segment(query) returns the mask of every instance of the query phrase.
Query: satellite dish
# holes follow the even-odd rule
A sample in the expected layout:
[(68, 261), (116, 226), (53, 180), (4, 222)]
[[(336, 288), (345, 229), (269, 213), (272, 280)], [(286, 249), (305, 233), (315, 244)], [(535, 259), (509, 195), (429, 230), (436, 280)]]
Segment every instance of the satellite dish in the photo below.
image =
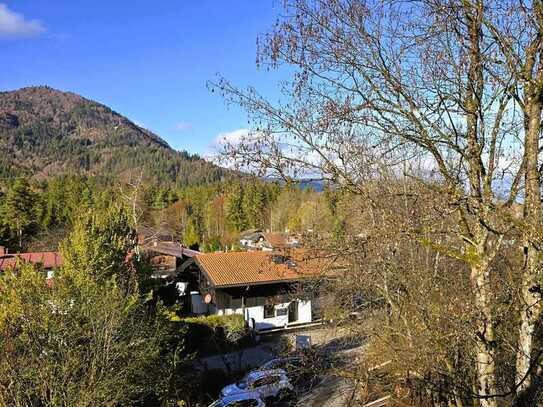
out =
[(206, 295), (205, 293), (204, 299), (204, 303), (208, 304), (211, 303), (212, 299), (212, 298), (211, 294), (207, 293)]

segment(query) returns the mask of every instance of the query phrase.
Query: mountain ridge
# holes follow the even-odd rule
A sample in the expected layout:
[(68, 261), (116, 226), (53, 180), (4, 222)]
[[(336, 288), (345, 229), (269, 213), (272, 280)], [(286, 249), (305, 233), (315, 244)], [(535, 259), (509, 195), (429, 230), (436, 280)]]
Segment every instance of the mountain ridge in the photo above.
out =
[(109, 175), (126, 179), (142, 173), (158, 182), (191, 184), (217, 181), (226, 175), (226, 170), (206, 161), (197, 155), (182, 151), (173, 150), (166, 141), (105, 105), (72, 92), (61, 91), (47, 86), (32, 86), (0, 93), (0, 178), (8, 178), (21, 175), (42, 178), (68, 173), (81, 173), (91, 175)]

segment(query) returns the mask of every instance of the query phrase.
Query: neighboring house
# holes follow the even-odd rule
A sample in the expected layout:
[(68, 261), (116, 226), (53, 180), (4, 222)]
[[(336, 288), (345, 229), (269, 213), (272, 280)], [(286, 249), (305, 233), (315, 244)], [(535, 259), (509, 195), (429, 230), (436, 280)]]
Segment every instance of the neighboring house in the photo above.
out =
[(299, 247), (299, 241), (294, 238), (287, 233), (273, 232), (264, 232), (261, 230), (254, 229), (240, 233), (240, 245), (245, 248), (251, 250), (265, 250), (270, 251), (274, 250)]
[(140, 246), (140, 249), (146, 253), (149, 257), (150, 262), (153, 269), (153, 276), (159, 278), (167, 278), (174, 279), (181, 265), (187, 260), (201, 253), (198, 251), (185, 248), (180, 243), (168, 241), (163, 242), (153, 241), (151, 243)]
[(163, 278), (174, 279), (181, 264), (188, 259), (193, 257), (201, 252), (183, 247), (176, 239), (173, 232), (163, 227), (156, 228), (146, 227), (138, 227), (137, 232), (139, 249), (148, 255), (153, 271), (153, 276), (157, 278)]
[(10, 254), (4, 247), (0, 246), (0, 272), (4, 272), (10, 269), (15, 269), (21, 261), (33, 264), (44, 270), (48, 284), (50, 283), (54, 273), (54, 270), (58, 268), (62, 265), (62, 256), (57, 252), (33, 252)]
[(163, 226), (161, 227), (155, 228), (144, 226), (140, 226), (142, 227), (138, 227), (136, 231), (138, 239), (138, 243), (141, 245), (147, 245), (151, 244), (155, 242), (175, 242), (175, 232)]
[(291, 250), (290, 253), (284, 252), (254, 251), (199, 254), (184, 264), (182, 271), (184, 275), (197, 274), (198, 293), (191, 295), (192, 312), (196, 314), (214, 314), (219, 315), (242, 314), (249, 325), (257, 330), (280, 328), (310, 323), (315, 320), (314, 299), (303, 298), (298, 291), (299, 284), (303, 281), (327, 275), (331, 265), (330, 261), (322, 258), (309, 258), (303, 250)]

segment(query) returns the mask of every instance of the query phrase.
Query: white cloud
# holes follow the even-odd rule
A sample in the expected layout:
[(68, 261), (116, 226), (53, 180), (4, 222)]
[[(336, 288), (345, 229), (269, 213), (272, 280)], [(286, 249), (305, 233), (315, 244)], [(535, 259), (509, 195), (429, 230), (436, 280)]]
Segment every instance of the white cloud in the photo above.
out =
[(37, 36), (45, 31), (45, 28), (39, 20), (27, 20), (24, 16), (9, 9), (6, 4), (0, 2), (0, 38), (5, 37), (13, 37), (25, 38)]
[(250, 130), (244, 128), (238, 129), (233, 131), (220, 133), (216, 136), (211, 145), (211, 147), (218, 148), (228, 144), (233, 145), (237, 144), (248, 137), (250, 133)]
[(192, 123), (188, 122), (177, 122), (174, 127), (174, 131), (181, 132), (191, 131), (193, 128), (193, 127)]
[(225, 146), (234, 146), (240, 143), (245, 140), (250, 136), (251, 132), (250, 130), (245, 128), (241, 128), (228, 132), (223, 132), (218, 134), (209, 144), (206, 152), (203, 157), (208, 160), (224, 166), (229, 166), (224, 163), (219, 162), (219, 153), (223, 150)]

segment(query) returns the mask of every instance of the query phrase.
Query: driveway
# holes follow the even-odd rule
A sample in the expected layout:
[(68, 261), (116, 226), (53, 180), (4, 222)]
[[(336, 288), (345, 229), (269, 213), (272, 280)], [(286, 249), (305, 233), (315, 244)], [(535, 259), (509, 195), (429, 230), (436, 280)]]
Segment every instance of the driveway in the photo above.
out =
[(333, 407), (342, 407), (351, 405), (354, 398), (354, 384), (346, 379), (335, 376), (326, 376), (319, 385), (315, 387), (308, 393), (300, 397), (297, 402), (296, 406)]
[[(356, 359), (363, 356), (364, 342), (360, 338), (352, 337), (348, 333), (324, 327), (279, 334), (271, 334), (262, 338), (262, 343), (256, 346), (228, 354), (210, 356), (199, 359), (194, 366), (203, 371), (210, 369), (220, 369), (233, 379), (249, 370), (257, 367), (280, 354), (285, 337), (289, 338), (294, 344), (296, 335), (310, 336), (312, 345), (322, 353), (333, 358), (333, 367), (338, 367), (344, 364), (355, 364)], [(323, 372), (322, 380), (309, 391), (305, 391), (297, 398), (296, 406), (339, 407), (353, 405), (355, 385), (353, 381)], [(285, 407), (289, 404), (281, 403), (274, 403), (272, 407)]]
[(198, 359), (193, 366), (201, 370), (217, 369), (221, 370), (228, 374), (235, 374), (249, 370), (257, 367), (280, 354), (281, 350), (280, 342), (278, 338), (271, 338), (262, 343), (253, 347), (242, 349), (239, 351), (227, 354), (209, 356)]

